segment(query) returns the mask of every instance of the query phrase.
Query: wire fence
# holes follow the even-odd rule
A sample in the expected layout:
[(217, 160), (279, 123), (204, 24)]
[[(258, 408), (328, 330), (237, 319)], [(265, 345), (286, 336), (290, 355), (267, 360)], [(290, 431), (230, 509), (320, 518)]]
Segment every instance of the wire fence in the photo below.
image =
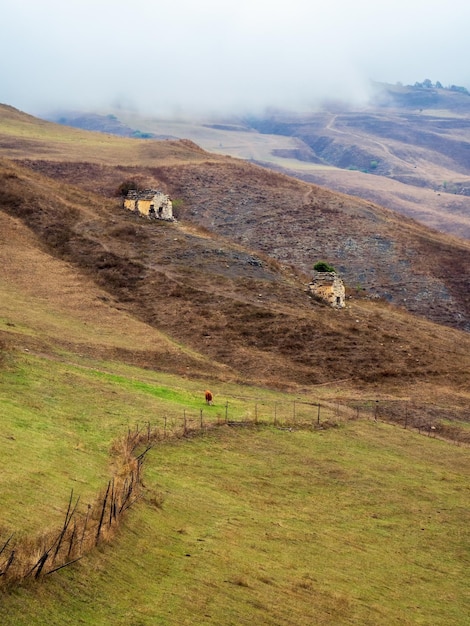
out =
[[(347, 402), (342, 401), (316, 402), (295, 400), (291, 403), (256, 402), (241, 416), (231, 409), (229, 402), (206, 410), (184, 410), (182, 415), (163, 416), (156, 427), (149, 422), (128, 430), (127, 434), (113, 444), (113, 456), (118, 459), (117, 469), (105, 488), (90, 505), (80, 506), (80, 499), (71, 492), (62, 527), (38, 536), (25, 538), (14, 541), (14, 533), (0, 544), (0, 588), (7, 588), (24, 581), (41, 579), (78, 561), (100, 543), (111, 540), (125, 513), (142, 495), (142, 465), (146, 455), (158, 442), (203, 435), (219, 427), (273, 427), (285, 430), (319, 430), (338, 426), (344, 421), (362, 419), (392, 423), (429, 436), (445, 438), (458, 444), (470, 444), (470, 429), (463, 429), (445, 420), (450, 414), (432, 404), (425, 405), (403, 400), (352, 400)], [(466, 418), (459, 412), (459, 419)]]
[(14, 533), (0, 544), (0, 588), (6, 588), (25, 581), (42, 579), (78, 561), (100, 543), (111, 540), (124, 514), (142, 496), (142, 465), (148, 451), (159, 442), (204, 434), (218, 427), (242, 427), (272, 425), (281, 428), (324, 428), (331, 425), (331, 412), (319, 404), (293, 402), (292, 406), (277, 404), (255, 403), (250, 411), (241, 418), (233, 416), (228, 402), (217, 408), (216, 417), (213, 411), (201, 409), (197, 411), (183, 410), (183, 416), (164, 416), (156, 428), (149, 422), (129, 430), (125, 436), (114, 442), (112, 452), (114, 458), (118, 459), (117, 469), (104, 490), (98, 495), (93, 503), (81, 506), (79, 497), (75, 498), (72, 490), (61, 528), (43, 533), (39, 536), (22, 538), (15, 541)]
[(452, 442), (458, 445), (463, 444), (470, 445), (470, 411), (463, 407), (451, 407), (441, 406), (431, 402), (425, 403), (408, 400), (373, 399), (368, 400), (353, 400), (346, 403), (354, 411), (356, 419), (363, 418), (369, 420), (387, 422), (432, 437), (438, 437)]

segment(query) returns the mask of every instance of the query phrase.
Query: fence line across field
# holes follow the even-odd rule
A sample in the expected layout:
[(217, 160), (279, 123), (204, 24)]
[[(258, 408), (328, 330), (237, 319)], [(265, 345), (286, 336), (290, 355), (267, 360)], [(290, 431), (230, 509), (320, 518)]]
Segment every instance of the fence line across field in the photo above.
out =
[(72, 490), (62, 528), (39, 538), (30, 537), (14, 542), (14, 532), (0, 546), (0, 586), (6, 586), (30, 578), (37, 580), (74, 563), (101, 542), (110, 540), (123, 515), (142, 495), (141, 469), (146, 455), (157, 443), (195, 435), (203, 435), (218, 427), (271, 426), (285, 430), (306, 429), (314, 430), (338, 425), (343, 421), (358, 419), (387, 422), (431, 436), (444, 438), (458, 443), (470, 444), (470, 429), (465, 430), (442, 421), (446, 413), (433, 405), (421, 405), (411, 401), (365, 400), (315, 402), (296, 399), (290, 403), (255, 401), (249, 410), (244, 409), (243, 414), (235, 407), (233, 411), (228, 399), (219, 406), (213, 406), (196, 410), (185, 409), (159, 418), (156, 427), (149, 420), (128, 429), (127, 434), (114, 444), (121, 461), (121, 467), (109, 481), (105, 490), (84, 511), (79, 509), (80, 497), (74, 504)]

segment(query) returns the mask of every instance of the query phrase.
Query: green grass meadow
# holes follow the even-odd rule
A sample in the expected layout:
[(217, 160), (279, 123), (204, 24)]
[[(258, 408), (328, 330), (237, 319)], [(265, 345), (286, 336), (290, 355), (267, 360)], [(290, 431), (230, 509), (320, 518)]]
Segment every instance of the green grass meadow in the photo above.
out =
[[(391, 624), (462, 625), (470, 623), (470, 514), (468, 506), (470, 491), (468, 449), (381, 423), (357, 420), (322, 430), (276, 428), (272, 426), (235, 427), (227, 425), (187, 439), (169, 439), (156, 445), (144, 461), (144, 497), (130, 510), (114, 542), (103, 545), (72, 566), (48, 576), (43, 582), (24, 585), (0, 596), (0, 623), (7, 625), (46, 624), (135, 625), (234, 625)], [(183, 414), (197, 422), (201, 409), (206, 422), (222, 419), (228, 402), (231, 419), (253, 418), (253, 406), (291, 405), (292, 397), (230, 384), (215, 390), (215, 406), (204, 406), (201, 383), (117, 364), (47, 360), (34, 355), (16, 355), (2, 372), (0, 391), (2, 434), (0, 438), (2, 507), (0, 543), (13, 531), (25, 534), (60, 525), (71, 489), (85, 501), (103, 487), (110, 474), (110, 450), (113, 441), (137, 423), (180, 422)]]
[(107, 483), (111, 472), (111, 450), (113, 442), (137, 427), (144, 428), (147, 424), (163, 430), (166, 426), (168, 435), (183, 428), (184, 421), (190, 429), (204, 424), (231, 419), (254, 419), (258, 401), (262, 418), (262, 404), (273, 406), (279, 401), (278, 415), (286, 419), (291, 411), (292, 400), (283, 395), (270, 391), (219, 383), (213, 388), (215, 401), (213, 406), (206, 406), (204, 399), (205, 381), (195, 381), (115, 363), (100, 362), (62, 352), (56, 360), (24, 353), (11, 353), (0, 376), (0, 457), (2, 461), (0, 484), (3, 505), (0, 517), (0, 543), (5, 533), (31, 533), (40, 528), (53, 528), (61, 522), (71, 491), (87, 502)]

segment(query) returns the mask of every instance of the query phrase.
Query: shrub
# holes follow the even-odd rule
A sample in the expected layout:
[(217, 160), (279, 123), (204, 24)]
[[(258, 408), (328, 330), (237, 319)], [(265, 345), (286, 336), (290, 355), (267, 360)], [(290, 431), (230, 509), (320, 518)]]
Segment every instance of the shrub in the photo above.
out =
[(320, 261), (315, 264), (313, 268), (315, 271), (322, 272), (336, 272), (335, 268), (324, 261)]
[(137, 181), (132, 179), (127, 179), (120, 184), (116, 191), (116, 195), (125, 197), (129, 191), (133, 190), (140, 191), (142, 186)]

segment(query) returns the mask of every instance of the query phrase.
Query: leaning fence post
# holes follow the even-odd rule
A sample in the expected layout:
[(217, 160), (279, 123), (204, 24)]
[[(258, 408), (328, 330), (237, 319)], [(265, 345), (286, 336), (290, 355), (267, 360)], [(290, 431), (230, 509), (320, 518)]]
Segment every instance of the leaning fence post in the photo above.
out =
[(225, 423), (228, 423), (228, 400), (226, 401), (225, 410)]
[(318, 403), (318, 406), (317, 421), (318, 426), (320, 423), (320, 407), (321, 407), (320, 403)]
[(35, 575), (35, 579), (38, 579), (47, 560), (49, 556), (49, 551), (46, 551), (40, 558), (36, 565), (37, 566), (37, 570)]
[(8, 571), (15, 558), (15, 550), (12, 550), (12, 551), (6, 564), (5, 568), (2, 573), (4, 576)]
[(1, 555), (8, 545), (13, 537), (14, 533), (13, 532), (10, 536), (3, 545), (3, 546), (0, 551), (0, 555)]
[(80, 555), (82, 552), (83, 540), (84, 540), (87, 528), (88, 520), (92, 506), (89, 503), (88, 506), (84, 524), (81, 538), (80, 543)]
[(76, 503), (72, 511), (71, 510), (72, 501), (73, 497), (73, 490), (72, 488), (70, 497), (67, 511), (65, 516), (64, 523), (62, 530), (57, 540), (57, 544), (52, 561), (53, 563), (58, 555), (58, 554), (64, 537), (68, 527), (77, 507), (80, 498), (78, 498)]
[(100, 519), (97, 530), (96, 538), (95, 543), (98, 544), (100, 534), (103, 521), (104, 518), (106, 505), (109, 492), (111, 485), (111, 481), (109, 481), (108, 484), (105, 496), (104, 497), (102, 509)]
[(76, 523), (74, 520), (73, 527), (73, 528), (69, 543), (69, 547), (67, 555), (68, 560), (70, 557), (72, 552), (76, 534)]
[(200, 409), (200, 428), (202, 431), (203, 427), (203, 411), (204, 410)]
[(115, 488), (114, 476), (112, 479), (112, 484), (110, 501), (109, 520), (109, 526), (111, 526), (112, 522), (113, 511), (113, 507), (115, 495), (115, 491), (114, 486)]

